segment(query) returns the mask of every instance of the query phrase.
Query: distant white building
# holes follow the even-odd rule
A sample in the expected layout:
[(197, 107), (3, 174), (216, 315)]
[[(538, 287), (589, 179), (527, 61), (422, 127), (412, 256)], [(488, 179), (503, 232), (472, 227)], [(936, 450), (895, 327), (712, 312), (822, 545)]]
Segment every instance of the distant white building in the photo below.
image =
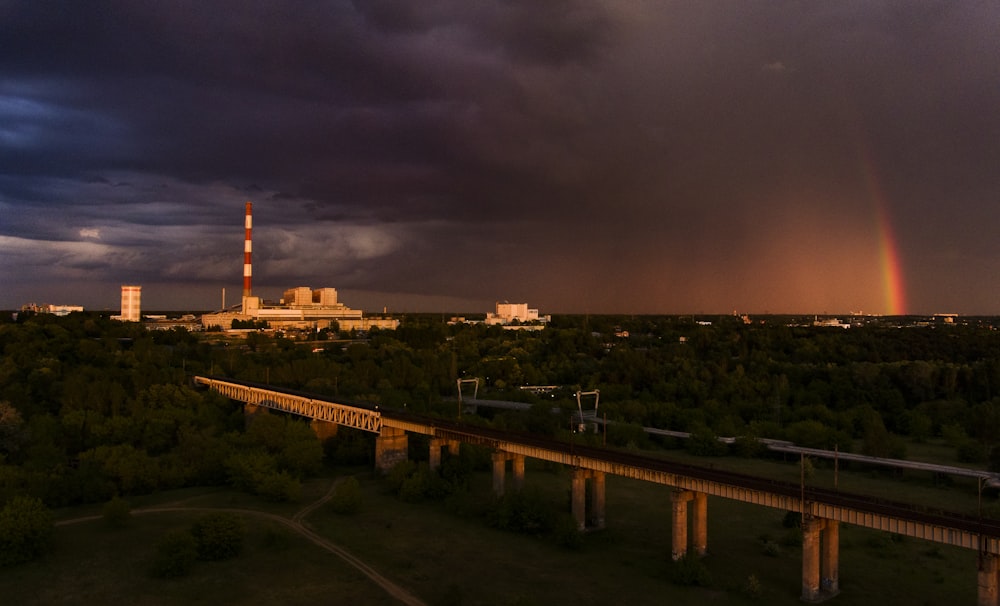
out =
[(850, 328), (851, 324), (841, 322), (838, 318), (833, 318), (819, 319), (817, 316), (814, 320), (813, 326), (824, 327), (832, 327), (841, 328), (845, 329)]
[(45, 304), (40, 304), (31, 303), (22, 306), (20, 311), (29, 311), (37, 313), (43, 313), (52, 314), (58, 316), (65, 316), (75, 312), (84, 312), (84, 306)]
[(510, 325), (515, 323), (528, 324), (543, 324), (549, 322), (552, 317), (548, 315), (540, 316), (538, 309), (529, 309), (527, 303), (505, 303), (496, 302), (496, 313), (487, 312), (485, 323), (488, 325)]

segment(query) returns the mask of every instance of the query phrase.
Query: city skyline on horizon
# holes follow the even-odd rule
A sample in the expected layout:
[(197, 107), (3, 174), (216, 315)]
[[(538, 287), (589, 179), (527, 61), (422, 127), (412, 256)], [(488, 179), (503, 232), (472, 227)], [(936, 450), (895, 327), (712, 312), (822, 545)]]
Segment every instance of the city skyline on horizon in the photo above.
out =
[(1000, 218), (1000, 111), (1000, 4), (885, 1), (812, 6), (785, 0), (755, 6), (737, 2), (639, 4), (566, 0), (545, 5), (501, 1), (408, 3), (359, 1), (293, 8), (278, 2), (150, 5), (51, 5), (13, 1), (0, 18), (7, 32), (0, 47), (0, 309), (45, 302), (114, 310), (121, 284), (141, 284), (150, 310), (219, 309), (224, 287), (231, 306), (240, 296), (244, 203), (254, 203), (254, 291), (272, 300), (292, 286), (335, 287), (352, 307), (373, 311), (486, 313), (498, 299), (528, 303), (546, 313), (701, 314), (1000, 314), (1000, 246), (993, 232)]

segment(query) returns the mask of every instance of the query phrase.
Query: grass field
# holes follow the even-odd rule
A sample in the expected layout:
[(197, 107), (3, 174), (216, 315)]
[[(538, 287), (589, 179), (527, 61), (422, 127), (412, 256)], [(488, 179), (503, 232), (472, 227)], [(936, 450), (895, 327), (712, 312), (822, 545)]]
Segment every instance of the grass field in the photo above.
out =
[[(393, 604), (397, 603), (361, 573), (277, 523), (250, 516), (243, 516), (248, 530), (243, 554), (235, 560), (220, 562), (199, 562), (192, 573), (180, 579), (156, 579), (148, 574), (157, 542), (169, 529), (186, 529), (201, 513), (181, 512), (132, 516), (125, 528), (109, 529), (101, 519), (56, 527), (53, 551), (39, 561), (0, 571), (0, 605), (91, 605), (270, 604), (311, 605), (328, 603), (331, 595), (339, 596), (348, 604)], [(182, 498), (185, 506), (226, 507), (245, 507), (262, 510), (274, 509), (243, 495), (210, 491), (200, 497), (197, 490), (167, 493), (155, 499), (144, 499), (143, 505), (153, 505)], [(67, 519), (94, 512), (83, 510), (58, 512)]]
[[(709, 556), (702, 561), (712, 579), (708, 587), (681, 587), (670, 582), (670, 491), (666, 487), (609, 476), (607, 483), (607, 530), (585, 534), (582, 549), (570, 551), (549, 541), (488, 528), (480, 518), (467, 514), (489, 499), (492, 478), (485, 472), (474, 475), (470, 493), (446, 502), (405, 503), (386, 493), (385, 485), (364, 468), (337, 471), (361, 479), (363, 503), (359, 513), (345, 517), (323, 506), (308, 517), (309, 526), (431, 605), (654, 604), (801, 604), (801, 553), (793, 531), (781, 525), (785, 512), (713, 498), (709, 500)], [(191, 574), (176, 580), (153, 579), (147, 572), (158, 540), (168, 529), (185, 528), (201, 513), (177, 512), (133, 516), (124, 529), (110, 529), (99, 519), (56, 527), (54, 551), (39, 561), (0, 571), (0, 604), (150, 604), (391, 604), (396, 602), (360, 572), (281, 525), (259, 517), (245, 515), (248, 531), (244, 553), (233, 561), (199, 563)], [(840, 555), (841, 594), (831, 601), (836, 604), (972, 604), (976, 597), (976, 553), (912, 539), (903, 539), (844, 525), (841, 530)], [(177, 491), (133, 501), (135, 507), (178, 504), (190, 507), (250, 509), (289, 517), (327, 491), (331, 477), (306, 483), (301, 503), (274, 505), (242, 494), (210, 489)], [(529, 463), (525, 485), (559, 510), (568, 511), (569, 471)], [(918, 500), (929, 487), (922, 482), (887, 482), (869, 474), (844, 474), (839, 482), (888, 484), (900, 500)], [(97, 514), (97, 507), (57, 512), (61, 520)], [(947, 491), (933, 488), (933, 495), (948, 494), (969, 502), (967, 489)], [(751, 575), (757, 580), (757, 592), (745, 591)], [(777, 471), (794, 474), (798, 466), (778, 466)]]
[[(365, 481), (366, 497), (378, 499), (379, 507), (365, 506), (360, 514), (347, 518), (319, 511), (313, 521), (324, 533), (370, 561), (381, 561), (380, 569), (432, 603), (445, 603), (444, 597), (459, 596), (462, 604), (647, 604), (707, 602), (713, 604), (798, 604), (801, 591), (801, 551), (782, 522), (785, 512), (713, 498), (709, 502), (709, 556), (704, 561), (713, 581), (709, 587), (681, 587), (670, 583), (670, 494), (666, 487), (611, 477), (607, 484), (607, 530), (587, 534), (582, 551), (568, 551), (540, 539), (527, 538), (486, 528), (478, 521), (445, 512), (435, 504), (406, 504), (380, 495), (377, 482)], [(834, 599), (837, 604), (917, 604), (974, 603), (976, 593), (976, 558), (973, 552), (912, 540), (893, 541), (889, 535), (843, 526), (841, 533), (841, 595)], [(569, 473), (533, 472), (529, 466), (526, 489), (542, 491), (556, 503), (568, 502)], [(760, 591), (755, 600), (743, 590), (752, 574), (759, 580)], [(489, 475), (478, 476), (476, 492), (489, 490)], [(777, 550), (767, 548), (767, 542), (777, 544)]]

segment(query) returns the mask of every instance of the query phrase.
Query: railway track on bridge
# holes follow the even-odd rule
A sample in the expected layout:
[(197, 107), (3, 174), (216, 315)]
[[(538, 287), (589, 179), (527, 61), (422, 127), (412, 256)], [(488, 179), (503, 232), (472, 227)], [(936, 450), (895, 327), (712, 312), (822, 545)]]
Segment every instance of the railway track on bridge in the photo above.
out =
[(1000, 520), (975, 516), (865, 495), (826, 489), (743, 474), (736, 472), (669, 461), (651, 456), (616, 450), (611, 448), (582, 445), (542, 436), (499, 430), (450, 420), (379, 408), (369, 403), (330, 399), (311, 393), (264, 384), (219, 377), (207, 377), (210, 379), (317, 400), (324, 400), (339, 406), (351, 406), (371, 412), (376, 411), (384, 418), (402, 422), (433, 427), (436, 436), (493, 448), (512, 443), (563, 453), (572, 457), (583, 457), (652, 470), (689, 478), (733, 486), (739, 488), (776, 494), (810, 503), (818, 503), (851, 509), (876, 515), (895, 517), (921, 523), (956, 529), (986, 537), (1000, 538)]
[[(524, 458), (531, 457), (572, 467), (572, 512), (580, 531), (587, 523), (586, 491), (591, 488), (591, 522), (595, 528), (604, 528), (604, 487), (606, 474), (657, 483), (671, 488), (670, 496), (673, 518), (671, 557), (678, 560), (692, 547), (699, 555), (707, 551), (707, 500), (710, 495), (803, 514), (802, 599), (813, 603), (839, 593), (839, 527), (842, 523), (976, 550), (979, 604), (997, 606), (1000, 589), (1000, 520), (852, 493), (672, 461), (630, 451), (584, 445), (543, 436), (499, 430), (446, 419), (423, 416), (362, 403), (358, 405), (301, 392), (218, 378), (195, 377), (195, 381), (254, 407), (262, 406), (375, 433), (376, 466), (384, 470), (409, 457), (407, 433), (430, 436), (430, 468), (438, 466), (443, 447), (456, 454), (458, 443), (478, 445), (492, 450), (494, 492), (502, 495), (507, 462), (513, 461), (515, 482), (523, 482)], [(688, 521), (695, 536), (689, 547)], [(689, 503), (695, 514), (689, 519)]]
[(610, 462), (646, 468), (687, 477), (731, 485), (746, 489), (763, 491), (826, 504), (851, 508), (875, 514), (906, 518), (914, 521), (959, 529), (986, 536), (1000, 537), (1000, 520), (978, 517), (910, 503), (898, 502), (870, 496), (807, 486), (712, 468), (668, 461), (654, 457), (607, 448), (578, 445), (537, 435), (517, 433), (395, 411), (382, 411), (383, 417), (431, 425), (436, 428), (436, 435), (495, 448), (501, 442), (513, 442), (561, 452), (571, 455), (605, 460)]

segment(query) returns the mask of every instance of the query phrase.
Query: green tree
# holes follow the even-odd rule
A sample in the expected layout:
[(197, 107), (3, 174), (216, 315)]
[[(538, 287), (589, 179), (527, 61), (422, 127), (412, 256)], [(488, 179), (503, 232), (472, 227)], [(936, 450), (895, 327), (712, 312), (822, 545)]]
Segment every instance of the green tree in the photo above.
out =
[(262, 450), (235, 452), (227, 458), (225, 465), (230, 483), (235, 489), (253, 493), (264, 477), (277, 472), (277, 462), (273, 456)]
[(254, 488), (255, 493), (270, 501), (277, 502), (293, 502), (299, 500), (301, 493), (301, 482), (286, 471), (280, 471), (267, 474), (260, 478)]
[(866, 455), (878, 457), (889, 457), (891, 449), (891, 441), (889, 433), (886, 429), (881, 416), (875, 410), (868, 409), (862, 413), (862, 453)]
[(339, 514), (352, 514), (356, 513), (360, 510), (362, 499), (360, 484), (355, 476), (351, 476), (339, 482), (335, 488), (330, 502), (330, 506), (333, 511)]
[(40, 499), (23, 496), (17, 496), (10, 500), (0, 512), (0, 566), (9, 566), (29, 561), (43, 554), (50, 546), (53, 529), (53, 515), (42, 503)]
[(26, 439), (26, 435), (24, 429), (24, 422), (18, 410), (7, 401), (0, 401), (0, 455), (8, 455), (18, 452)]

